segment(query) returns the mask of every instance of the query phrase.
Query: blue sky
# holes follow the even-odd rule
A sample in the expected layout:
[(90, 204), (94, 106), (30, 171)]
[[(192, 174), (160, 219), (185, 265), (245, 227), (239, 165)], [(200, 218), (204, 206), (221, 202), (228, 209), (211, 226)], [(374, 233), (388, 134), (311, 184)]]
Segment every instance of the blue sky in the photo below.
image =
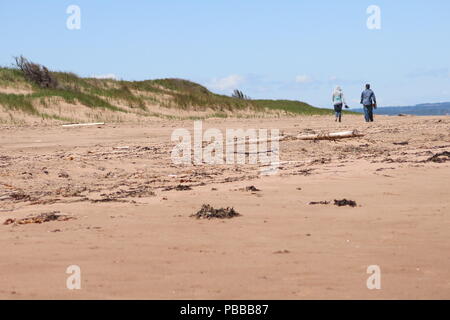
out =
[[(21, 54), (54, 70), (72, 71), (82, 76), (114, 75), (125, 80), (137, 80), (172, 77), (184, 78), (203, 84), (214, 92), (230, 94), (233, 88), (239, 88), (253, 98), (269, 98), (302, 100), (317, 106), (330, 107), (332, 89), (337, 84), (342, 85), (350, 107), (358, 107), (358, 99), (365, 82), (371, 83), (381, 105), (404, 105), (421, 103), (450, 101), (450, 0), (409, 1), (397, 0), (344, 0), (340, 1), (310, 0), (146, 0), (121, 1), (109, 0), (52, 0), (30, 1), (0, 1), (0, 64), (6, 66), (11, 64), (13, 56)], [(81, 30), (69, 30), (65, 24), (69, 16), (66, 12), (68, 5), (78, 5), (81, 10)], [(366, 23), (369, 16), (366, 11), (370, 5), (377, 5), (381, 10), (381, 30), (368, 30)]]

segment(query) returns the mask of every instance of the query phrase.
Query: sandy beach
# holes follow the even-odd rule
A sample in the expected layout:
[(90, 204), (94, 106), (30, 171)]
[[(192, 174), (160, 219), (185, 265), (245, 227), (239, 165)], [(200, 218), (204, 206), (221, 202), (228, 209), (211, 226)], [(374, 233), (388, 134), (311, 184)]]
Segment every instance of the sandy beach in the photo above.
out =
[[(59, 125), (26, 127), (4, 126), (0, 128), (0, 244), (0, 299), (373, 299), (450, 299), (450, 199), (449, 194), (450, 166), (445, 152), (450, 152), (449, 117), (377, 117), (375, 123), (365, 124), (359, 116), (346, 116), (342, 124), (334, 123), (331, 117), (312, 116), (269, 119), (212, 119), (203, 121), (204, 128), (278, 128), (286, 135), (359, 130), (365, 136), (335, 141), (306, 141), (288, 139), (280, 143), (280, 166), (277, 175), (261, 176), (258, 165), (222, 165), (186, 166), (172, 164), (170, 154), (174, 144), (169, 138), (176, 127), (192, 130), (193, 121), (156, 120), (140, 124), (109, 124), (91, 127), (63, 128)], [(242, 216), (224, 220), (200, 220), (190, 217), (205, 204), (220, 207), (232, 207)], [(366, 285), (368, 277), (367, 268), (373, 264), (381, 267), (382, 290), (369, 290)], [(66, 268), (75, 264), (81, 268), (81, 290), (68, 290)], [(40, 223), (17, 223), (20, 219), (52, 212), (68, 219)], [(348, 199), (357, 202), (357, 207), (333, 205), (335, 199)], [(323, 201), (330, 204), (309, 204)]]

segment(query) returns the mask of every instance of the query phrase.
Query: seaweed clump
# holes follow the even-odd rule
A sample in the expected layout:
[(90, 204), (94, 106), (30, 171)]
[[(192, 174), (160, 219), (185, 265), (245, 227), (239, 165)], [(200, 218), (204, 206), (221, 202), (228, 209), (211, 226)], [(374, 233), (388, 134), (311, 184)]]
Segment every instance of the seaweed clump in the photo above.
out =
[(228, 208), (230, 207), (224, 208), (216, 209), (211, 206), (212, 205), (207, 204), (203, 204), (200, 210), (196, 213), (190, 216), (199, 219), (230, 219), (235, 217), (242, 216), (237, 212), (236, 212), (234, 208)]

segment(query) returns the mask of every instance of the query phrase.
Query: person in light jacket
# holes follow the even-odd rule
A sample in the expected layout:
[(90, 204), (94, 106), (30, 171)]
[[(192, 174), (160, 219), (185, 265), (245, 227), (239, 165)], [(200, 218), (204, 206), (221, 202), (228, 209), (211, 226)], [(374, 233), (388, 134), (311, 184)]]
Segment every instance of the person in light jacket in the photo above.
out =
[(344, 95), (341, 87), (337, 85), (333, 92), (332, 97), (333, 104), (336, 117), (335, 120), (341, 122), (342, 114), (342, 109), (344, 105), (347, 108), (345, 101)]

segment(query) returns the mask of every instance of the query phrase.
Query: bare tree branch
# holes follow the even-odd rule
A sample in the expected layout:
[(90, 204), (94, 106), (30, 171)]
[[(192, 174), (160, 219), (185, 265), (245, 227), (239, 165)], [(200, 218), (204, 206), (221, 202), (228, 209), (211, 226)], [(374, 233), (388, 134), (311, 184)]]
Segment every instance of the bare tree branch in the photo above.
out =
[(15, 57), (15, 65), (22, 71), (24, 75), (27, 80), (35, 83), (43, 88), (55, 88), (59, 85), (56, 79), (46, 67), (29, 61), (25, 57), (21, 56), (19, 57)]

